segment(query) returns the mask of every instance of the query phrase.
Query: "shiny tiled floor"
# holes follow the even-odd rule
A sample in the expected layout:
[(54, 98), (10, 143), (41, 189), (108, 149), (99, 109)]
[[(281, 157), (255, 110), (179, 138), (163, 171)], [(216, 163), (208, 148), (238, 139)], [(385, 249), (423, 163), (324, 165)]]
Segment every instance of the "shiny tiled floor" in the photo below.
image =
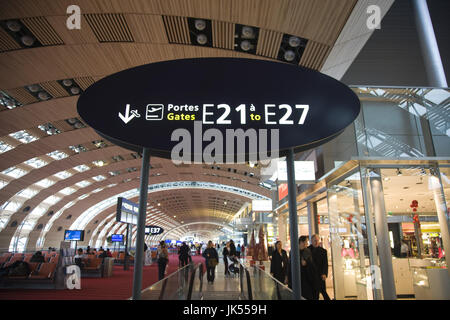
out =
[(222, 258), (215, 270), (215, 279), (213, 284), (207, 282), (206, 274), (204, 275), (203, 282), (203, 300), (239, 300), (241, 287), (240, 286), (239, 276), (225, 277), (224, 272), (224, 264)]

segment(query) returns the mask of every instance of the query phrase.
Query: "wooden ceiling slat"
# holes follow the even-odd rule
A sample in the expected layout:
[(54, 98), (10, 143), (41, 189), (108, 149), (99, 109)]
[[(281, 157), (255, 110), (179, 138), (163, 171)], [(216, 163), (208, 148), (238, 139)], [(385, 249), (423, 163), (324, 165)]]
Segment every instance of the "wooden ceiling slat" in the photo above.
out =
[(52, 45), (60, 45), (64, 44), (62, 40), (56, 32), (49, 23), (45, 17), (31, 17), (27, 18), (20, 19), (25, 25), (33, 34), (39, 41), (43, 45), (49, 46)]
[(307, 45), (300, 61), (299, 64), (306, 67), (313, 69), (320, 70), (327, 56), (331, 50), (330, 46), (312, 41), (308, 41)]
[(218, 21), (212, 21), (213, 41), (213, 47), (234, 50), (234, 24), (226, 22)]
[[(209, 57), (242, 57), (256, 59), (267, 59), (263, 57), (230, 50), (187, 45), (183, 46), (176, 46), (160, 44), (136, 43), (90, 43), (92, 44), (48, 47), (42, 47), (37, 50), (7, 52), (3, 53), (0, 62), (0, 73), (20, 74), (20, 77), (4, 77), (0, 79), (0, 90), (12, 88), (53, 80), (82, 77), (89, 75), (95, 78), (99, 76), (103, 77), (122, 70), (138, 65), (172, 59), (189, 58), (202, 56)], [(134, 65), (130, 65), (127, 59), (132, 54), (138, 55)], [(3, 63), (8, 60), (8, 64)]]
[(66, 23), (67, 19), (67, 15), (60, 15), (56, 16), (52, 16), (46, 17), (48, 22), (66, 45), (85, 43), (94, 43), (99, 42), (92, 30), (89, 26), (88, 22), (85, 17), (81, 15), (80, 29), (68, 29)]
[(261, 29), (260, 32), (260, 37), (258, 41), (257, 50), (257, 54), (276, 59), (278, 55), (278, 53), (282, 39), (283, 35), (282, 33), (269, 30)]
[(84, 77), (74, 78), (74, 81), (79, 85), (82, 90), (86, 90), (88, 87), (94, 83), (95, 83), (95, 80), (91, 77), (87, 76), (89, 77)]
[(5, 92), (19, 102), (24, 105), (32, 103), (38, 102), (39, 100), (29, 93), (25, 88), (21, 87), (18, 88), (5, 90)]
[(0, 137), (17, 131), (34, 127), (49, 122), (70, 118), (79, 117), (75, 107), (78, 96), (72, 96), (56, 99), (52, 99), (47, 101), (34, 104), (5, 111), (2, 112), (0, 119)]
[[(205, 0), (157, 0), (149, 2), (148, 0), (111, 0), (106, 2), (102, 0), (78, 0), (77, 4), (82, 8), (82, 14), (99, 13), (117, 13), (126, 14), (137, 13), (195, 17), (254, 26), (267, 29), (276, 30), (283, 33), (294, 34), (306, 38), (331, 45), (334, 43), (357, 0), (298, 0), (294, 1), (286, 0), (219, 0), (215, 1)], [(68, 0), (55, 1), (51, 0), (18, 0), (14, 1), (6, 1), (0, 13), (0, 19), (7, 19), (21, 17), (52, 16), (61, 16), (72, 3)]]
[(12, 50), (20, 49), (21, 47), (8, 33), (1, 28), (0, 29), (0, 52), (2, 52)]
[(131, 14), (126, 14), (125, 16), (128, 22), (129, 27), (131, 32), (134, 36), (135, 42), (157, 43), (161, 43), (168, 44), (168, 39), (164, 27), (164, 22), (162, 16), (158, 15)]
[(52, 97), (56, 98), (69, 96), (69, 93), (56, 81), (47, 81), (49, 82), (44, 82), (39, 84), (43, 89), (52, 95)]

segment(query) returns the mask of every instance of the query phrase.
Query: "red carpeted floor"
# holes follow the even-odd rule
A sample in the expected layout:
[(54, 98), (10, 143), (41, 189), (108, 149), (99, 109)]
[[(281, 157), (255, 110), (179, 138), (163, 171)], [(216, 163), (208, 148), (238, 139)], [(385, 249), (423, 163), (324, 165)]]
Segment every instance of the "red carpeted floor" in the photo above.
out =
[[(133, 277), (133, 267), (131, 266), (129, 270), (124, 270), (122, 266), (114, 266), (113, 276), (109, 278), (81, 278), (81, 290), (76, 290), (22, 289), (0, 289), (0, 300), (124, 300), (132, 297)], [(144, 266), (143, 272), (142, 289), (147, 288), (158, 281), (158, 268), (156, 263), (149, 266)], [(178, 255), (171, 255), (168, 263), (166, 276), (174, 272), (178, 269)], [(193, 263), (204, 262), (203, 258), (199, 256), (193, 256)]]

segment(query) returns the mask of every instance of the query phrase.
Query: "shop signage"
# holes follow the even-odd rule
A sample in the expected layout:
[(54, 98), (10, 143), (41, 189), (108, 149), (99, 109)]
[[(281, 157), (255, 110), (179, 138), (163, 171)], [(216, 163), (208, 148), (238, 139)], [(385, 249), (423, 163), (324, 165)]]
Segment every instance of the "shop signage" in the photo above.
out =
[(285, 198), (288, 194), (288, 185), (285, 183), (283, 183), (278, 185), (278, 201), (280, 201)]
[(164, 231), (165, 230), (161, 227), (153, 225), (150, 225), (145, 227), (145, 234), (150, 235), (158, 235), (163, 233)]
[[(295, 161), (294, 163), (295, 177), (296, 183), (310, 184), (315, 183), (315, 166), (314, 161)], [(278, 161), (277, 166), (278, 170), (277, 175), (278, 182), (287, 182), (287, 168), (286, 161)]]
[(143, 147), (149, 148), (152, 155), (174, 159), (175, 154), (183, 161), (207, 162), (211, 161), (233, 163), (242, 156), (248, 159), (267, 159), (273, 153), (277, 156), (284, 156), (291, 147), (296, 152), (316, 147), (339, 135), (358, 116), (360, 109), (360, 101), (354, 92), (344, 84), (319, 72), (298, 66), (276, 62), (253, 59), (233, 58), (198, 58), (166, 61), (149, 64), (125, 70), (106, 77), (91, 85), (78, 99), (77, 110), (82, 119), (103, 137), (122, 147), (141, 152)]
[(272, 211), (272, 200), (268, 199), (270, 200), (252, 200), (252, 211), (255, 212), (268, 212)]

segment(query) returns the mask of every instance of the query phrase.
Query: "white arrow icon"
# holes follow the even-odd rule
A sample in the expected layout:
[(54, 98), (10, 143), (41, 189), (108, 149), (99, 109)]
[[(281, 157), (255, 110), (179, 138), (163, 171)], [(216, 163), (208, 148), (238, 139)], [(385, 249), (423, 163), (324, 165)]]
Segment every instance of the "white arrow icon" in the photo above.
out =
[(140, 117), (139, 112), (138, 114), (137, 110), (132, 110), (131, 113), (132, 113), (130, 116), (130, 106), (128, 103), (126, 106), (125, 115), (123, 115), (119, 112), (118, 114), (121, 120), (126, 124), (130, 121), (135, 117)]

